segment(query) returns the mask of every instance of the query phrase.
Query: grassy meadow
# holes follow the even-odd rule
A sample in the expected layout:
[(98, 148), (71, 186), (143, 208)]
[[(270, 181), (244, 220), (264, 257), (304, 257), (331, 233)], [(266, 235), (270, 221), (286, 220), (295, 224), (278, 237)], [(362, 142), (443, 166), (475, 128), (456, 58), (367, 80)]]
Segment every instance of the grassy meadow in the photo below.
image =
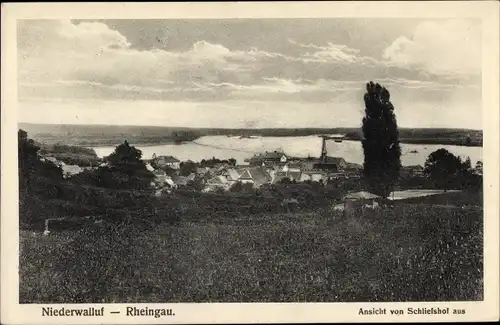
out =
[(184, 219), (173, 225), (162, 224), (151, 228), (106, 225), (69, 232), (53, 233), (47, 237), (25, 230), (20, 232), (20, 303), (39, 303), (212, 302), (293, 302), (444, 301), (483, 300), (482, 230), (483, 210), (478, 207), (464, 208), (414, 204), (401, 204), (373, 211), (361, 212), (352, 218), (343, 217), (342, 212), (320, 209), (314, 212), (283, 213), (233, 217), (198, 219)]

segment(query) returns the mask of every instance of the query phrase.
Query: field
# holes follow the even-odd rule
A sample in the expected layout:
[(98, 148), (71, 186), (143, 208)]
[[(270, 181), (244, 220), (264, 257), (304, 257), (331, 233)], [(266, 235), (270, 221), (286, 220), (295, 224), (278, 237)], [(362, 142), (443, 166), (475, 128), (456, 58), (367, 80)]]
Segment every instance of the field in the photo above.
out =
[(27, 231), (20, 231), (20, 303), (161, 302), (307, 302), (430, 301), (482, 300), (483, 296), (482, 272), (482, 208), (465, 209), (427, 205), (402, 204), (377, 210), (360, 213), (354, 218), (346, 218), (339, 212), (320, 210), (313, 212), (267, 214), (239, 217), (207, 218), (203, 220), (182, 220), (176, 225), (160, 225), (152, 229), (141, 229), (131, 226), (94, 228), (71, 232), (54, 233), (46, 237)]

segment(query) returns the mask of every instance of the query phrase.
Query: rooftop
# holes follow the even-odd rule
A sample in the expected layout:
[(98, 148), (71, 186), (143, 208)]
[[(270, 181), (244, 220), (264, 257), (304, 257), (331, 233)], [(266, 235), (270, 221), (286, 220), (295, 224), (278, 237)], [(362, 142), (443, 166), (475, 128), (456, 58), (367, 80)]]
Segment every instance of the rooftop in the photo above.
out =
[(345, 160), (341, 157), (333, 157), (327, 156), (326, 158), (326, 162), (324, 163), (331, 164), (335, 164), (337, 165), (343, 162), (345, 163)]
[(181, 161), (176, 158), (172, 156), (157, 156), (156, 159), (160, 159), (165, 161), (168, 162), (179, 162)]
[(380, 196), (364, 191), (359, 191), (361, 192), (350, 193), (345, 196), (344, 195), (344, 199), (373, 199), (380, 198)]

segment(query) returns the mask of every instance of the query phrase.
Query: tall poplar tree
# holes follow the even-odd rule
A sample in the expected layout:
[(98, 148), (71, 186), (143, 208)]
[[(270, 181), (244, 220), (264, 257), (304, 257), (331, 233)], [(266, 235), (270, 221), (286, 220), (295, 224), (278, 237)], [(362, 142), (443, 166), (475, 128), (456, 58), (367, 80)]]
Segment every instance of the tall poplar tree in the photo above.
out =
[(366, 86), (366, 92), (364, 96), (365, 108), (365, 115), (362, 126), (363, 136), (362, 144), (364, 153), (364, 176), (370, 189), (373, 193), (385, 198), (387, 198), (393, 190), (398, 180), (401, 164), (400, 158), (401, 154), (401, 150), (399, 142), (399, 135), (394, 108), (390, 100), (390, 92), (379, 84), (370, 81)]

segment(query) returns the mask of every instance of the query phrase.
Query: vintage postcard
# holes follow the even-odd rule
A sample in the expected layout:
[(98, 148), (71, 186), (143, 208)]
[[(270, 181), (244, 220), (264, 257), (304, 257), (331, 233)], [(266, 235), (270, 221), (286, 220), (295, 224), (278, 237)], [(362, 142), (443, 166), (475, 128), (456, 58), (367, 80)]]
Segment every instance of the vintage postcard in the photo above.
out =
[(151, 324), (493, 321), (499, 318), (499, 1), (347, 2), (119, 3), (2, 4), (1, 287), (1, 324)]

